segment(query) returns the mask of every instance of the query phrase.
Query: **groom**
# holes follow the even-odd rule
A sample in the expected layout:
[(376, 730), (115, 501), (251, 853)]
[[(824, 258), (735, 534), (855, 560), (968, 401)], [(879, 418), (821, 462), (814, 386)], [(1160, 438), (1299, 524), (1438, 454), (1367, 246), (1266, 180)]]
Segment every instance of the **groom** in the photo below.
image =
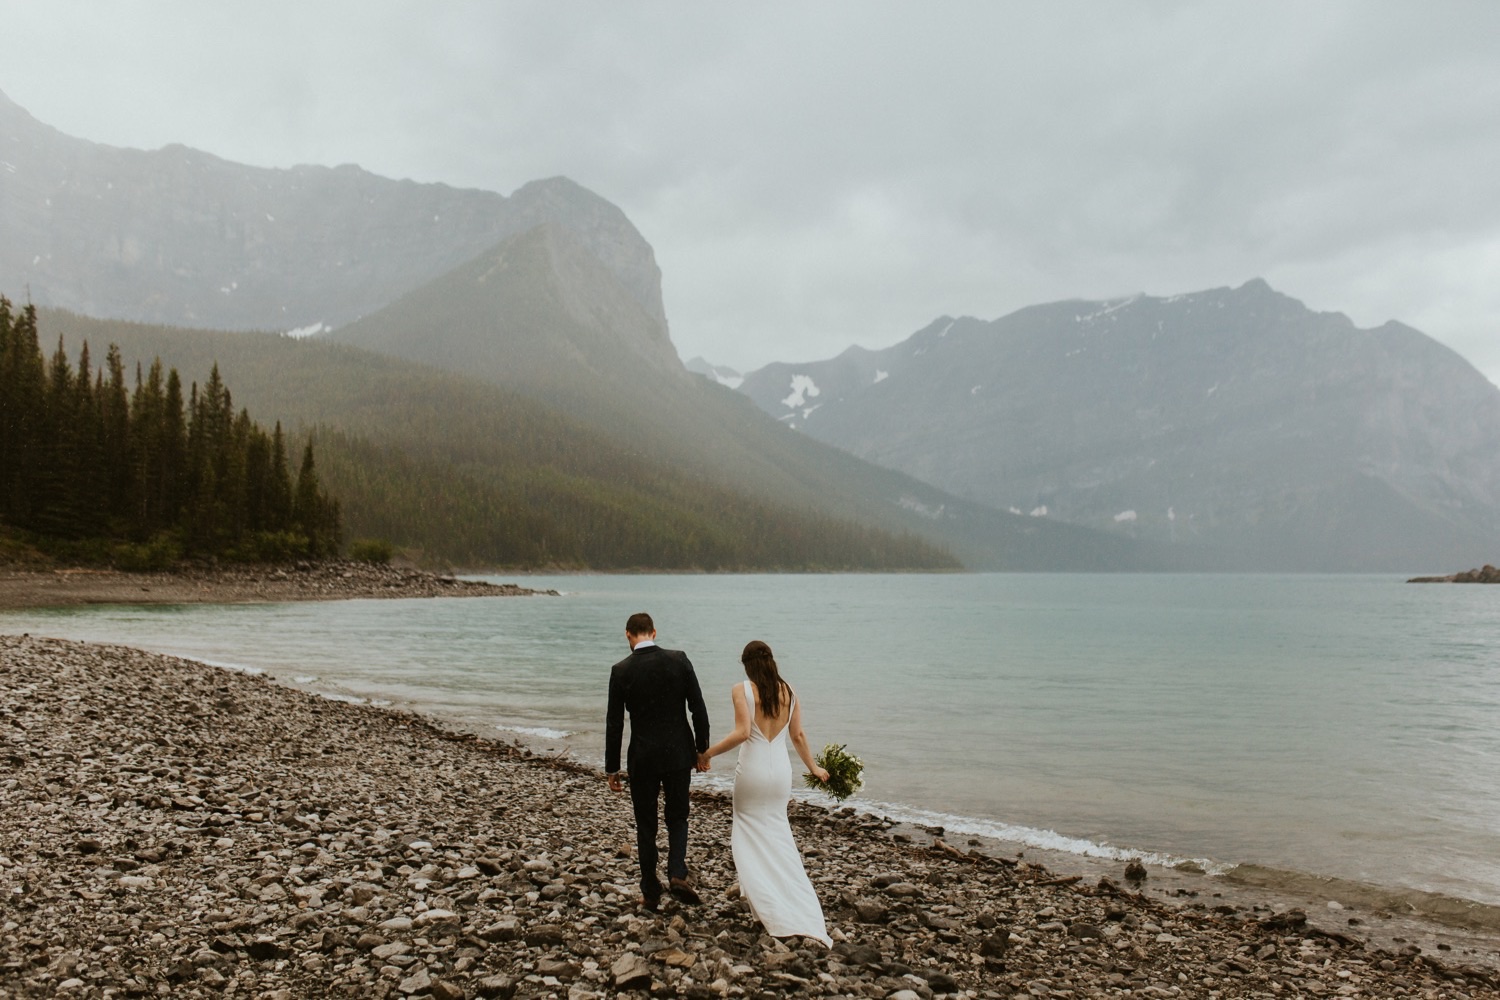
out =
[[(655, 626), (648, 613), (630, 615), (624, 632), (632, 654), (613, 666), (610, 678), (606, 724), (606, 770), (609, 789), (621, 792), (620, 755), (625, 711), (630, 713), (631, 737), (626, 760), (636, 827), (643, 903), (651, 911), (658, 910), (662, 888), (658, 875), (657, 822), (658, 796), (664, 796), (664, 814), (668, 835), (668, 869), (670, 892), (681, 902), (695, 904), (701, 901), (688, 879), (686, 860), (690, 775), (709, 743), (709, 719), (693, 667), (684, 652), (657, 647)], [(684, 710), (692, 714), (691, 730)]]

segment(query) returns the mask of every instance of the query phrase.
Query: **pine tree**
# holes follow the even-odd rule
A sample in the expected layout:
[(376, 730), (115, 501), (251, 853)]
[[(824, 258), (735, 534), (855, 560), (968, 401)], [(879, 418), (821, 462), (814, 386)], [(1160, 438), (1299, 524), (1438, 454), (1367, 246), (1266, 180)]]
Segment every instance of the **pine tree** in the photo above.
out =
[(293, 522), (297, 529), (307, 540), (308, 554), (315, 557), (323, 554), (321, 548), (323, 520), (321, 505), (321, 488), (315, 466), (313, 444), (310, 439), (304, 449), (301, 466), (298, 476), (293, 501)]
[(111, 344), (106, 359), (107, 381), (103, 382), (96, 394), (100, 415), (106, 496), (105, 504), (110, 521), (117, 525), (127, 523), (129, 510), (132, 476), (132, 445), (130, 431), (130, 405), (125, 383), (124, 365), (118, 346)]

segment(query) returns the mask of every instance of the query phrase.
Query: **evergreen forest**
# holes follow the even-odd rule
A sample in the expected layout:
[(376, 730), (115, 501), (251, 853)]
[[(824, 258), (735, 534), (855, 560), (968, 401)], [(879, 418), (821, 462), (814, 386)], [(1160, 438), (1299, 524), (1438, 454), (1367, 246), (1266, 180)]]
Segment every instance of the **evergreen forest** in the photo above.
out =
[(131, 388), (120, 349), (113, 344), (96, 370), (86, 340), (74, 366), (60, 338), (50, 361), (43, 356), (34, 306), (17, 311), (0, 296), (0, 524), (13, 537), (61, 558), (90, 562), (107, 561), (126, 569), (166, 568), (184, 556), (253, 562), (336, 555), (341, 543), (341, 510), (321, 485), (311, 440), (306, 441), (295, 478), (289, 468), (286, 439), (279, 421), (270, 433), (234, 405), (216, 364), (201, 388), (195, 383), (185, 392), (178, 371), (155, 360), (145, 372), (137, 362)]

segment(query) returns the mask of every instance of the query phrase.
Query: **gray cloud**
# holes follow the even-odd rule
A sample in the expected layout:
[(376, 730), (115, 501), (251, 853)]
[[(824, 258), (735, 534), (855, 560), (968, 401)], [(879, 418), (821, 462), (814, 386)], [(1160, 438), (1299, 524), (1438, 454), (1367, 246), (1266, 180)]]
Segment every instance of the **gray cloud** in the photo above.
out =
[(260, 165), (354, 162), (385, 175), (508, 191), (533, 178), (565, 173), (622, 206), (657, 249), (674, 336), (682, 351), (742, 367), (894, 342), (941, 313), (994, 316), (1046, 299), (1186, 291), (1261, 276), (1315, 308), (1343, 310), (1363, 326), (1399, 318), (1446, 342), (1499, 382), (1500, 130), (1494, 127), (1500, 100), (1500, 7), (1483, 0), (1412, 5), (1398, 2), (1050, 4), (1046, 5), (854, 3), (723, 5), (505, 3), (262, 3), (250, 8), (169, 0), (112, 3), (0, 1), (8, 40), (0, 87), (44, 121), (93, 140), (149, 148), (176, 141)]

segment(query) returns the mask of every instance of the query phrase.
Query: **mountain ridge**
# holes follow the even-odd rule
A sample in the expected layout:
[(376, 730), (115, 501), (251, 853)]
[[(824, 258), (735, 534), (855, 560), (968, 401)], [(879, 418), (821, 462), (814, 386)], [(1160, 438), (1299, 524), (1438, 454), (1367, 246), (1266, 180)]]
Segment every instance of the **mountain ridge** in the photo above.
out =
[(1139, 296), (1096, 302), (1069, 300), (1030, 306), (994, 320), (944, 316), (881, 351), (850, 350), (822, 362), (768, 365), (747, 375), (740, 388), (766, 412), (813, 436), (981, 503), (1173, 544), (1189, 538), (1233, 553), (1240, 568), (1394, 570), (1458, 558), (1495, 539), (1500, 519), (1500, 391), (1452, 350), (1399, 322), (1362, 331), (1341, 313), (1314, 312), (1258, 279), (1239, 286), (1164, 297)]
[(353, 165), (268, 168), (246, 166), (176, 143), (154, 150), (107, 146), (67, 135), (35, 118), (0, 92), (0, 161), (6, 164), (0, 199), (0, 289), (29, 289), (35, 303), (106, 318), (227, 329), (284, 330), (338, 327), (455, 268), (508, 236), (549, 220), (571, 230), (665, 326), (658, 269), (651, 247), (616, 206), (565, 177), (529, 181), (508, 198), (496, 192), (383, 178)]

